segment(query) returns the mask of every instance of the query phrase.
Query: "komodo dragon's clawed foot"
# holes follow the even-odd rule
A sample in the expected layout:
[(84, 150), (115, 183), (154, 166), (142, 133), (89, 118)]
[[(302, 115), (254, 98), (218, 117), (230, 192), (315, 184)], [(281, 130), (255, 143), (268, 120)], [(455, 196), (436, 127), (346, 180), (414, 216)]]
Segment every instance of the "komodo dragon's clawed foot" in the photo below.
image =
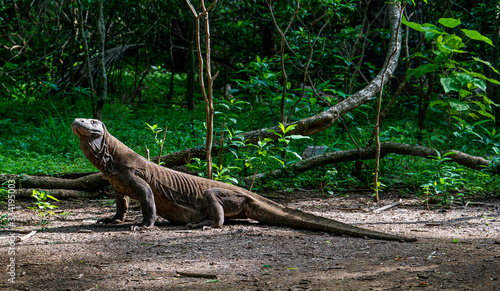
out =
[(137, 225), (135, 226), (131, 226), (131, 230), (134, 231), (138, 231), (153, 230), (154, 228), (154, 226), (153, 225), (149, 226), (143, 225)]
[(105, 224), (123, 224), (123, 220), (111, 218), (103, 218), (98, 220), (97, 220), (96, 224), (100, 224), (98, 225)]
[(186, 226), (186, 227), (191, 229), (200, 228), (206, 229), (207, 227), (216, 228), (220, 228), (223, 226), (214, 224), (212, 220), (206, 220), (199, 223), (188, 223)]

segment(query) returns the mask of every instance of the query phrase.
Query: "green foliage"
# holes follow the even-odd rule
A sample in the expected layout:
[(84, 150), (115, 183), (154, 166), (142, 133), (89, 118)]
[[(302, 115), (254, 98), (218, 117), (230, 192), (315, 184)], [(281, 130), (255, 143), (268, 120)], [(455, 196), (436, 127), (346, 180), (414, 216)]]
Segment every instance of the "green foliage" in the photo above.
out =
[[(372, 133), (375, 110), (369, 102), (341, 118), (347, 129), (336, 125), (308, 139), (284, 134), (294, 128), (281, 126), (274, 132), (275, 138), (262, 140), (257, 145), (250, 145), (238, 133), (274, 126), (281, 122), (280, 109), (283, 100), (286, 119), (291, 122), (319, 113), (363, 87), (377, 73), (386, 52), (388, 37), (387, 28), (363, 26), (364, 8), (362, 1), (306, 1), (298, 8), (285, 1), (272, 3), (280, 30), (287, 28), (284, 56), (287, 84), (281, 70), (281, 55), (266, 50), (266, 32), (273, 31), (270, 13), (266, 6), (244, 1), (228, 1), (218, 4), (211, 14), (211, 25), (218, 34), (212, 50), (219, 60), (213, 64), (220, 72), (215, 84), (215, 140), (223, 140), (214, 163), (214, 178), (243, 186), (242, 178), (284, 167), (300, 159), (299, 153), (309, 145), (324, 145), (331, 151), (354, 149), (354, 142), (363, 147)], [(435, 159), (430, 167), (427, 160), (387, 155), (382, 161), (381, 174), (387, 189), (402, 187), (419, 192), (419, 186), (444, 204), (472, 195), (495, 192), (499, 185), (497, 177), (488, 171), (498, 170), (499, 134), (492, 119), (497, 100), (490, 100), (486, 94), (488, 83), (498, 84), (498, 60), (491, 57), (498, 44), (492, 33), (497, 7), (476, 2), (463, 9), (449, 11), (453, 18), (435, 18), (435, 8), (445, 3), (437, 1), (423, 7), (423, 24), (405, 21), (406, 25), (423, 34), (427, 42), (407, 60), (418, 64), (409, 74), (421, 94), (400, 96), (384, 123), (380, 140), (424, 145), (441, 149), (455, 148), (473, 155), (488, 156), (493, 162), (485, 171), (475, 171), (440, 162)], [(70, 123), (75, 117), (90, 117), (90, 90), (86, 81), (72, 85), (59, 82), (59, 78), (70, 75), (69, 67), (82, 64), (81, 38), (73, 39), (75, 24), (60, 17), (74, 14), (74, 3), (60, 7), (51, 2), (35, 3), (8, 1), (0, 5), (1, 19), (7, 37), (0, 40), (5, 49), (1, 50), (0, 99), (0, 172), (21, 174), (96, 171), (82, 154), (76, 136), (71, 132)], [(186, 46), (191, 41), (185, 28), (192, 17), (184, 8), (184, 1), (175, 0), (152, 6), (143, 1), (118, 3), (110, 2), (103, 13), (111, 25), (105, 48), (111, 48), (119, 44), (143, 43), (148, 45), (129, 50), (109, 71), (109, 95), (103, 119), (111, 133), (141, 155), (145, 155), (144, 143), (154, 135), (155, 149), (162, 146), (165, 153), (203, 145), (205, 131), (203, 106), (199, 92), (195, 91), (196, 109), (188, 113), (184, 108), (187, 87)], [(267, 181), (258, 187), (278, 188), (295, 187), (321, 188), (325, 193), (338, 194), (340, 190), (356, 187), (366, 188), (371, 180), (372, 164), (369, 160), (362, 172), (353, 173), (353, 162), (324, 166), (303, 174)], [(95, 3), (83, 1), (84, 9), (88, 13), (85, 25), (92, 56), (96, 54), (94, 34), (96, 14)], [(418, 109), (430, 105), (424, 129), (416, 130)], [(158, 138), (158, 124), (169, 124), (166, 140)], [(225, 100), (217, 89), (231, 83), (233, 89)], [(202, 160), (194, 160), (190, 167), (194, 171), (206, 167)], [(432, 91), (429, 102), (421, 97)], [(429, 76), (435, 76), (437, 81), (431, 84)], [(409, 44), (415, 41), (409, 33)], [(132, 31), (127, 23), (135, 23)], [(158, 15), (162, 20), (158, 26)]]
[(50, 200), (59, 202), (59, 200), (51, 195), (43, 191), (38, 191), (34, 189), (31, 197), (35, 198), (37, 201), (32, 203), (36, 206), (27, 207), (33, 210), (39, 215), (40, 219), (38, 224), (42, 226), (42, 230), (46, 228), (50, 221), (49, 221), (51, 216), (56, 214), (51, 210), (59, 207), (51, 204)]
[[(492, 106), (497, 106), (486, 95), (486, 80), (500, 85), (500, 82), (491, 79), (478, 72), (474, 72), (480, 65), (489, 63), (476, 57), (471, 57), (468, 61), (459, 60), (458, 54), (465, 54), (469, 52), (465, 50), (466, 44), (461, 37), (455, 34), (451, 34), (433, 24), (428, 23), (420, 24), (404, 20), (403, 24), (423, 33), (428, 41), (432, 42), (433, 47), (429, 52), (417, 53), (413, 56), (425, 59), (426, 63), (410, 71), (408, 78), (418, 78), (425, 74), (434, 73), (439, 73), (441, 84), (445, 94), (442, 99), (436, 99), (430, 102), (430, 106), (441, 106), (445, 108), (448, 115), (455, 117), (466, 114), (476, 120), (483, 118), (489, 118), (494, 120), (492, 113)], [(490, 39), (473, 30), (461, 29), (460, 31), (467, 37), (471, 40), (482, 41), (492, 46), (492, 43)], [(461, 25), (460, 19), (448, 18), (442, 18), (437, 21), (445, 27), (449, 29), (453, 29)], [(476, 100), (472, 97), (481, 97)]]
[[(442, 155), (436, 150), (436, 156), (432, 157), (434, 162), (432, 167), (428, 170), (426, 170), (422, 173), (429, 175), (430, 181), (420, 186), (425, 190), (425, 195), (436, 200), (437, 200), (439, 204), (446, 205), (454, 203), (456, 199), (463, 199), (465, 195), (464, 192), (464, 187), (467, 181), (467, 180), (463, 178), (462, 174), (465, 170), (462, 168), (445, 164), (451, 160), (448, 156), (453, 155), (453, 152), (448, 152)], [(452, 196), (451, 191), (455, 192), (457, 194)]]

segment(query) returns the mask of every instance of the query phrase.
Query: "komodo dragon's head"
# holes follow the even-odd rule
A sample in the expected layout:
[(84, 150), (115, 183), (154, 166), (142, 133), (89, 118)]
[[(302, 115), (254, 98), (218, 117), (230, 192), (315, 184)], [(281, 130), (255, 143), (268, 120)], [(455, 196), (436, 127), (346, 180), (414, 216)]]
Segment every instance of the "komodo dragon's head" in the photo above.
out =
[(90, 119), (77, 118), (71, 125), (73, 132), (81, 138), (83, 138), (88, 141), (96, 139), (102, 138), (106, 130), (105, 126), (101, 121), (94, 119)]
[(79, 138), (82, 151), (87, 159), (100, 170), (104, 172), (111, 173), (116, 172), (113, 162), (113, 158), (110, 152), (110, 142), (113, 142), (105, 126), (101, 121), (94, 119), (89, 119), (77, 118), (71, 125), (72, 130)]

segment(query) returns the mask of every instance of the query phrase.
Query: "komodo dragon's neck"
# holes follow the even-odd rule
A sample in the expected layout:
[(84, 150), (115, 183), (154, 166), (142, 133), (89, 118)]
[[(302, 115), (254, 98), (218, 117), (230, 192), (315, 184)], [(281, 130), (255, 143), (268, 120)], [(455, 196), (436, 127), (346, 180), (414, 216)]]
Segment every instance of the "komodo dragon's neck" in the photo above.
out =
[(141, 156), (130, 149), (117, 139), (106, 131), (105, 129), (100, 140), (91, 140), (83, 138), (80, 141), (81, 147), (84, 154), (91, 163), (103, 173), (105, 177), (106, 177), (118, 174), (123, 168), (133, 168), (138, 166), (146, 160)]

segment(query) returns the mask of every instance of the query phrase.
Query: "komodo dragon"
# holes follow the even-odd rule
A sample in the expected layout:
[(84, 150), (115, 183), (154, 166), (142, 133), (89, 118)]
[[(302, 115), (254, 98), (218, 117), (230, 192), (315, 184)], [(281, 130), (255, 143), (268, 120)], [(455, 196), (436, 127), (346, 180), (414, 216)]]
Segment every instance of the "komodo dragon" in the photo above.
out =
[(112, 218), (104, 218), (97, 222), (106, 223), (122, 223), (128, 208), (129, 197), (139, 201), (143, 217), (141, 227), (148, 228), (154, 225), (157, 214), (166, 219), (172, 223), (186, 225), (191, 228), (210, 226), (217, 228), (222, 227), (225, 219), (235, 218), (240, 219), (249, 218), (269, 225), (284, 226), (300, 229), (328, 232), (338, 235), (348, 235), (358, 237), (365, 237), (385, 240), (408, 241), (413, 241), (417, 239), (383, 233), (360, 228), (297, 210), (285, 207), (240, 187), (187, 174), (163, 167), (149, 161), (126, 146), (108, 132), (104, 124), (100, 120), (86, 119), (75, 119), (71, 126), (73, 131), (79, 138), (82, 151), (88, 160), (103, 173), (104, 178), (108, 179), (115, 191), (116, 213)]

